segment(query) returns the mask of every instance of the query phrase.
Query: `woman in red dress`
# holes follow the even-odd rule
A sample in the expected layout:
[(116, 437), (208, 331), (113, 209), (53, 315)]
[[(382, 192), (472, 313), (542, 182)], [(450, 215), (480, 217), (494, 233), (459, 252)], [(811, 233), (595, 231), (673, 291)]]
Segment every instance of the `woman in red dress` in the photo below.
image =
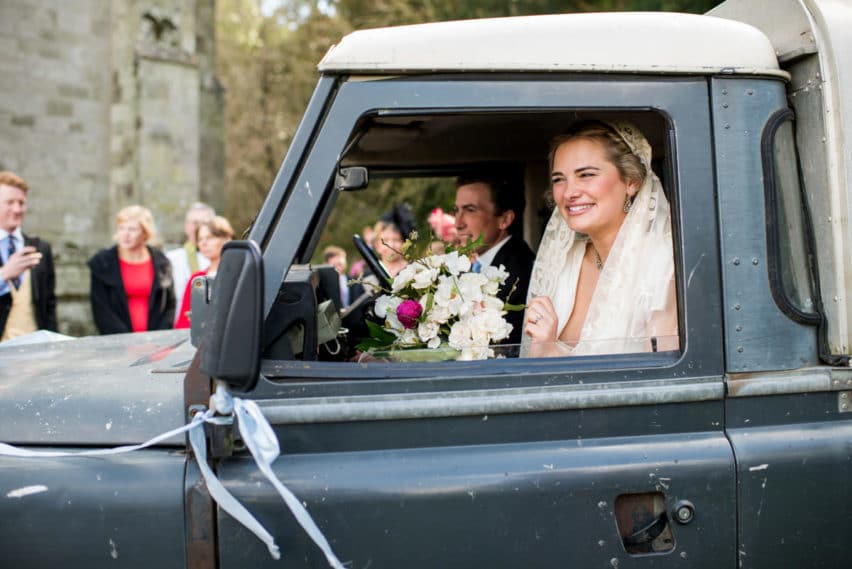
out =
[(215, 277), (221, 256), (223, 245), (234, 238), (234, 231), (226, 218), (217, 215), (211, 220), (200, 224), (197, 230), (197, 245), (202, 255), (211, 261), (208, 268), (193, 273), (187, 283), (175, 328), (190, 328), (190, 293), (192, 281), (195, 277), (205, 275), (209, 278)]
[(136, 332), (171, 328), (175, 308), (175, 304), (170, 263), (164, 254), (150, 245), (157, 238), (151, 211), (141, 206), (135, 205), (123, 208), (116, 216), (115, 246), (100, 251), (88, 261), (91, 275), (91, 301), (94, 320), (101, 334)]

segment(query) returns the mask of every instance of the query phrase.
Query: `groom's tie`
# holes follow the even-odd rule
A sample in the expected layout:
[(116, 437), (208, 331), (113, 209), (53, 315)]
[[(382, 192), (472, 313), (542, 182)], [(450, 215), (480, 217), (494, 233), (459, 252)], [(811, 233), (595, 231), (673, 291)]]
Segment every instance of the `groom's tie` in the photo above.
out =
[(476, 273), (480, 273), (482, 265), (479, 260), (476, 260), (472, 265), (472, 272)]

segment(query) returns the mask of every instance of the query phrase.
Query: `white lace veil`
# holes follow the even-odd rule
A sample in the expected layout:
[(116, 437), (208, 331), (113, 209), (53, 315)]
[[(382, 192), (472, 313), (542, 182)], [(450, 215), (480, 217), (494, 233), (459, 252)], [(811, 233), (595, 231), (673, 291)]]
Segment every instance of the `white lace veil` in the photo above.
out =
[[(673, 301), (674, 271), (670, 208), (659, 179), (651, 170), (651, 146), (640, 131), (629, 122), (615, 121), (604, 123), (618, 133), (645, 166), (647, 174), (620, 229), (600, 275), (581, 331), (579, 343), (572, 350), (572, 354), (625, 353), (649, 351), (649, 337), (673, 332), (656, 329), (657, 316), (672, 308), (666, 305)], [(555, 208), (544, 232), (532, 273), (528, 297), (543, 295), (551, 298), (558, 316), (558, 332), (563, 329), (572, 312), (580, 270), (588, 238), (571, 230), (560, 213), (559, 208)], [(524, 334), (524, 341), (527, 345), (530, 339)]]

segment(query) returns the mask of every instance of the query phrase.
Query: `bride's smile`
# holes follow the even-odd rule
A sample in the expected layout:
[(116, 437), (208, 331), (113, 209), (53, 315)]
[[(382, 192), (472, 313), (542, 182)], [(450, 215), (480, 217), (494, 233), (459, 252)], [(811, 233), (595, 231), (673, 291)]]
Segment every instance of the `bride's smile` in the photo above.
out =
[(571, 229), (611, 243), (625, 216), (624, 205), (627, 198), (635, 193), (635, 188), (629, 186), (622, 180), (618, 170), (608, 158), (606, 149), (600, 142), (585, 138), (578, 138), (560, 145), (554, 154), (551, 180), (554, 200)]

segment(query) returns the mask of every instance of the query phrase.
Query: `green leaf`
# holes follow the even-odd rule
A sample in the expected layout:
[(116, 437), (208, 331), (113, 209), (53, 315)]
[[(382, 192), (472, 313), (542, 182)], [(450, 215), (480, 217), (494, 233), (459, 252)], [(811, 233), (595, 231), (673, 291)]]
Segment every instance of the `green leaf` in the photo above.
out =
[(386, 330), (378, 324), (369, 320), (365, 320), (370, 333), (371, 339), (381, 342), (381, 345), (391, 345), (396, 338), (394, 334)]

